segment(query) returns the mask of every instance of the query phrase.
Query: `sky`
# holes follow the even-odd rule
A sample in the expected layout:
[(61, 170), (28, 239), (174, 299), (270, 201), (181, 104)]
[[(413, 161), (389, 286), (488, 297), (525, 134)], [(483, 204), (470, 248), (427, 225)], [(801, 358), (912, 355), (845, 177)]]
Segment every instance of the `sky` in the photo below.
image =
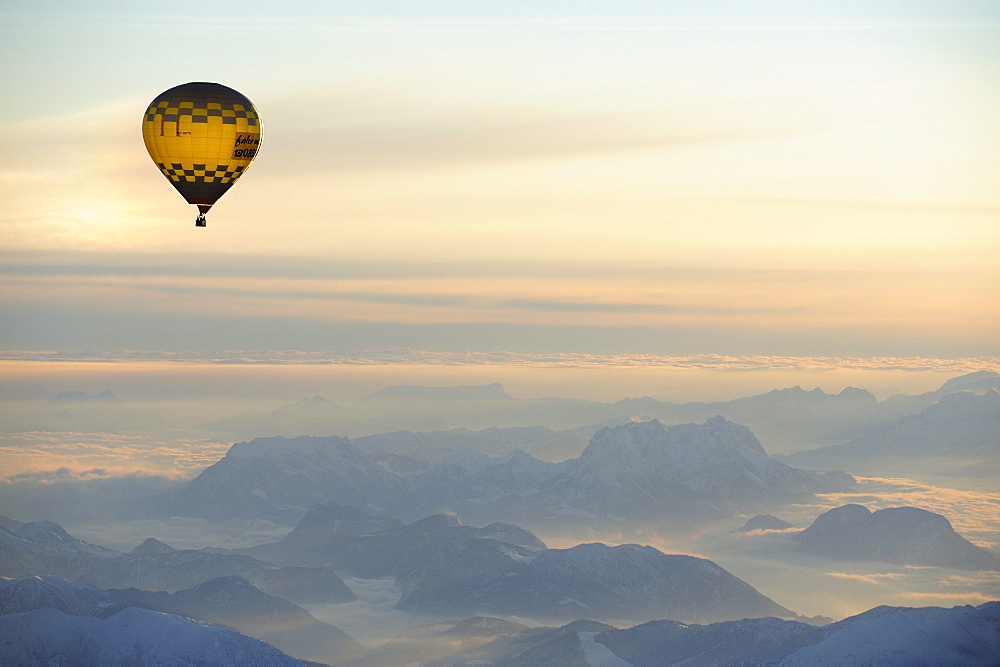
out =
[[(642, 365), (647, 359), (732, 359), (735, 367), (764, 358), (797, 367), (1000, 369), (1000, 124), (1000, 4), (987, 0), (852, 2), (261, 2), (89, 3), (12, 1), (0, 11), (0, 132), (0, 374), (20, 387), (56, 362), (190, 362), (348, 359), (357, 363), (449, 363)], [(212, 210), (205, 230), (193, 227), (194, 214), (153, 165), (139, 136), (142, 111), (158, 92), (187, 81), (216, 81), (253, 99), (263, 121), (262, 151), (246, 175)]]

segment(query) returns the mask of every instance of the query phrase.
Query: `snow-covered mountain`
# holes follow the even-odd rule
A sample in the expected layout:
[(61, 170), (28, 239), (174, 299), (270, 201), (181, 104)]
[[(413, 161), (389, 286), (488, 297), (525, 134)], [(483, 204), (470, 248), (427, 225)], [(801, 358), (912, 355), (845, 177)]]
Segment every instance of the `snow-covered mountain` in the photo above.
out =
[(915, 665), (996, 665), (1000, 650), (1000, 602), (991, 602), (978, 607), (932, 608), (900, 608), (880, 607), (823, 627), (774, 618), (759, 618), (700, 625), (657, 620), (625, 629), (615, 629), (593, 621), (576, 621), (559, 628), (537, 627), (506, 635), (491, 642), (460, 650), (428, 664), (435, 665), (482, 664), (639, 665), (739, 665), (743, 666), (854, 665), (906, 666)]
[(49, 520), (21, 524), (17, 531), (13, 532), (0, 528), (0, 576), (11, 577), (21, 577), (48, 573), (61, 575), (71, 579), (101, 562), (123, 556), (120, 552), (95, 545), (73, 538), (59, 525)]
[(125, 554), (75, 539), (57, 524), (50, 521), (24, 523), (16, 535), (0, 529), (0, 576), (17, 577), (52, 574), (74, 581), (93, 584), (101, 588), (140, 588), (148, 590), (179, 591), (218, 577), (238, 575), (270, 594), (306, 603), (346, 602), (355, 599), (354, 595), (339, 577), (327, 567), (278, 567), (245, 555), (207, 553), (194, 550), (176, 550), (160, 543), (153, 548), (139, 549), (137, 553)]
[[(347, 508), (328, 505), (313, 508), (287, 539), (267, 546), (267, 554), (283, 563), (324, 563), (342, 573), (361, 578), (393, 577), (402, 594), (396, 608), (406, 611), (439, 614), (508, 614), (557, 619), (588, 617), (642, 620), (663, 617), (692, 621), (767, 615), (796, 616), (713, 563), (694, 557), (666, 555), (651, 547), (632, 545), (609, 547), (602, 544), (580, 545), (571, 549), (549, 549), (530, 532), (512, 524), (496, 523), (480, 528), (461, 524), (453, 515), (435, 515), (403, 526)], [(253, 547), (253, 553), (265, 553), (264, 547)]]
[[(456, 512), (472, 521), (479, 522), (520, 518), (521, 512), (508, 513), (508, 506), (517, 505), (517, 498), (532, 496), (549, 481), (568, 468), (569, 462), (553, 463), (542, 461), (516, 448), (508, 454), (495, 458), (457, 460), (450, 454), (419, 478), (419, 487), (406, 497), (405, 501), (393, 508), (394, 513), (407, 521), (442, 512)], [(498, 503), (502, 498), (513, 502)]]
[(795, 536), (804, 552), (838, 560), (872, 561), (921, 566), (939, 566), (966, 569), (1000, 569), (1000, 559), (983, 549), (972, 544), (956, 533), (950, 523), (944, 516), (915, 507), (888, 508), (872, 512), (862, 505), (848, 504), (828, 511), (818, 517), (813, 524)]
[(492, 525), (481, 528), (461, 524), (455, 516), (434, 515), (405, 526), (359, 537), (347, 542), (332, 542), (327, 551), (332, 565), (354, 576), (369, 578), (395, 577), (404, 594), (398, 608), (403, 608), (409, 594), (427, 587), (446, 587), (487, 580), (514, 567), (522, 560), (530, 557), (545, 545), (532, 534), (516, 526)]
[(281, 437), (265, 438), (234, 444), (223, 459), (206, 469), (167, 504), (169, 511), (180, 515), (222, 519), (241, 517), (267, 518), (275, 521), (293, 524), (314, 504), (331, 501), (378, 512), (402, 499), (411, 490), (405, 480), (378, 463), (347, 439), (340, 437), (303, 437), (289, 439)]
[(547, 483), (537, 496), (526, 499), (532, 506), (545, 508), (554, 516), (570, 514), (667, 521), (694, 521), (727, 515), (735, 508), (762, 508), (819, 493), (848, 488), (855, 480), (842, 473), (817, 474), (789, 467), (770, 458), (748, 428), (715, 416), (701, 425), (690, 424), (668, 427), (657, 420), (631, 423), (598, 431), (582, 455), (571, 462), (567, 470)]
[(88, 584), (74, 584), (54, 575), (37, 575), (32, 577), (14, 578), (0, 578), (0, 615), (32, 611), (41, 608), (52, 608), (71, 615), (105, 618), (125, 608), (128, 604), (121, 597)]
[(449, 665), (567, 665), (613, 667), (630, 667), (627, 663), (616, 656), (604, 646), (593, 642), (593, 636), (615, 629), (610, 625), (591, 620), (578, 620), (558, 628), (544, 627), (529, 628), (514, 634), (507, 634), (485, 645), (478, 645), (458, 651), (440, 659), (429, 662), (428, 667), (444, 667)]
[(754, 665), (782, 659), (800, 649), (814, 644), (830, 634), (830, 629), (795, 621), (767, 617), (709, 624), (710, 625), (685, 624), (664, 620), (654, 621), (627, 629), (606, 631), (594, 639), (630, 664), (641, 665), (666, 665), (681, 664), (704, 665)]
[(483, 568), (482, 559), (507, 561), (513, 554), (543, 549), (546, 545), (527, 530), (510, 524), (496, 523), (480, 528), (464, 525), (453, 515), (434, 515), (405, 526), (399, 519), (371, 515), (351, 507), (340, 506), (335, 503), (325, 503), (311, 508), (291, 532), (279, 541), (243, 549), (239, 553), (251, 554), (275, 563), (291, 565), (329, 565), (354, 576), (371, 577), (399, 576), (437, 567), (457, 575), (468, 567)]
[(835, 631), (818, 643), (801, 649), (787, 656), (778, 664), (785, 667), (832, 665), (884, 665), (901, 667), (915, 665), (996, 665), (1000, 660), (1000, 602), (991, 602), (975, 607), (967, 606), (945, 609), (933, 607), (913, 609), (901, 608), (878, 608), (835, 624)]
[[(729, 515), (736, 510), (761, 510), (780, 503), (802, 500), (812, 494), (844, 490), (855, 482), (850, 476), (838, 472), (814, 473), (789, 467), (769, 457), (749, 429), (716, 416), (703, 423), (668, 427), (658, 421), (632, 422), (599, 430), (579, 458), (557, 464), (542, 461), (517, 448), (502, 457), (491, 457), (463, 446), (444, 446), (432, 438), (404, 432), (363, 439), (359, 445), (340, 437), (263, 438), (234, 445), (222, 460), (206, 469), (183, 490), (160, 504), (167, 513), (213, 518), (256, 517), (294, 524), (308, 507), (328, 501), (378, 514), (389, 514), (409, 521), (441, 512), (455, 512), (477, 523), (506, 520), (535, 526), (553, 519), (562, 522), (577, 518), (692, 523)], [(374, 449), (376, 443), (416, 455), (422, 444), (430, 459), (418, 460), (406, 455)]]
[(232, 551), (214, 550), (220, 552), (246, 554), (277, 565), (319, 566), (330, 562), (329, 545), (335, 542), (352, 540), (361, 536), (385, 532), (405, 525), (400, 520), (382, 515), (375, 516), (354, 508), (329, 502), (311, 506), (289, 534), (277, 542), (266, 543), (252, 547)]
[(46, 575), (15, 579), (0, 578), (0, 615), (23, 613), (48, 607), (72, 616), (83, 616), (106, 619), (131, 606), (185, 617), (216, 625), (223, 625), (266, 642), (298, 658), (326, 662), (356, 657), (362, 652), (361, 647), (342, 631), (334, 626), (319, 621), (303, 609), (283, 599), (265, 594), (240, 577), (225, 577), (204, 582), (192, 589), (171, 593), (142, 591), (134, 588), (122, 590), (102, 590), (90, 584), (71, 583), (59, 577)]
[(847, 387), (836, 394), (829, 394), (818, 388), (808, 390), (795, 386), (723, 402), (678, 404), (663, 402), (647, 397), (620, 401), (614, 404), (620, 413), (659, 419), (670, 424), (703, 421), (717, 415), (747, 426), (774, 452), (796, 451), (810, 444), (844, 440), (842, 433), (851, 429), (878, 423), (886, 418), (875, 396), (863, 389)]
[(193, 588), (172, 593), (144, 591), (133, 588), (109, 591), (134, 606), (187, 617), (213, 624), (228, 626), (246, 635), (260, 639), (297, 658), (326, 663), (358, 657), (363, 651), (362, 647), (338, 627), (319, 621), (307, 611), (283, 599), (264, 593), (239, 576), (229, 576), (207, 581)]
[(637, 621), (666, 618), (690, 622), (722, 620), (773, 615), (795, 617), (794, 613), (767, 598), (711, 561), (695, 557), (664, 554), (653, 547), (630, 544), (613, 547), (595, 542), (566, 549), (549, 549), (483, 584), (458, 590), (422, 590), (402, 597), (400, 608), (416, 611), (451, 609), (456, 613), (509, 614), (543, 619), (566, 620), (583, 617)]
[(44, 608), (0, 616), (0, 663), (12, 665), (39, 665), (43, 664), (127, 666), (140, 665), (191, 665), (204, 664), (299, 666), (303, 664), (262, 641), (244, 636), (231, 629), (207, 625), (181, 617), (132, 607), (128, 607), (106, 618), (70, 615), (52, 608)]

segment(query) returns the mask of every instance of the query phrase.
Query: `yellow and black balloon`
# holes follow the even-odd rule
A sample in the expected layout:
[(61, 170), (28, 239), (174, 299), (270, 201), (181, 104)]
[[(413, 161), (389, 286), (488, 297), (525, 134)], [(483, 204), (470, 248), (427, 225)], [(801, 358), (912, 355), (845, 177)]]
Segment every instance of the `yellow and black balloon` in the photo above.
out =
[(199, 214), (195, 224), (202, 227), (206, 225), (205, 215), (212, 206), (243, 174), (256, 156), (261, 142), (261, 122), (256, 109), (249, 99), (235, 90), (217, 83), (191, 82), (174, 87), (155, 97), (146, 110), (142, 125), (142, 135), (148, 152), (163, 174), (188, 202), (198, 206)]

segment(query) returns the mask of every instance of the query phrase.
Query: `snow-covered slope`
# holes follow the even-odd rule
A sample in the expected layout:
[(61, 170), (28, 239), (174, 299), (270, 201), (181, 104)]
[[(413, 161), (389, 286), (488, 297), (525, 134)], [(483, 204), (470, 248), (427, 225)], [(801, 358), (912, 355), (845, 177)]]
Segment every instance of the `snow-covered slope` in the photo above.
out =
[(794, 652), (778, 664), (789, 667), (831, 665), (878, 665), (908, 667), (918, 665), (997, 665), (1000, 661), (1000, 602), (991, 602), (977, 607), (898, 609), (877, 609), (859, 616), (837, 624), (838, 629), (822, 641)]
[(21, 577), (39, 574), (54, 574), (72, 578), (104, 561), (122, 556), (120, 552), (95, 545), (73, 538), (59, 525), (51, 521), (25, 522), (15, 533), (0, 528), (0, 576)]
[(134, 587), (149, 590), (175, 591), (192, 587), (214, 578), (232, 575), (241, 576), (270, 594), (304, 603), (346, 602), (356, 598), (339, 577), (330, 569), (321, 567), (278, 567), (245, 555), (208, 553), (203, 551), (172, 549), (161, 543), (150, 545), (148, 539), (137, 553), (125, 554), (75, 539), (57, 524), (49, 521), (25, 523), (15, 535), (0, 529), (0, 576), (17, 577), (51, 574), (105, 588), (121, 588)]
[(293, 524), (301, 518), (307, 508), (315, 504), (329, 501), (377, 511), (400, 500), (410, 489), (404, 480), (377, 462), (347, 439), (339, 437), (300, 437), (292, 439), (273, 437), (234, 444), (223, 459), (206, 469), (169, 503), (169, 511), (183, 515), (213, 518), (257, 517)]
[(110, 591), (132, 605), (230, 627), (244, 634), (261, 639), (295, 657), (327, 663), (358, 656), (362, 651), (361, 646), (336, 626), (320, 622), (307, 611), (285, 600), (262, 592), (241, 577), (229, 576), (207, 581), (193, 588), (174, 593), (142, 591), (135, 588)]
[(649, 519), (695, 520), (726, 515), (736, 507), (754, 508), (805, 497), (811, 494), (843, 489), (853, 484), (854, 479), (841, 473), (818, 474), (792, 468), (770, 458), (748, 428), (715, 416), (701, 425), (689, 424), (667, 427), (657, 420), (631, 423), (598, 431), (583, 454), (572, 462), (568, 470), (550, 481), (529, 503), (549, 508), (552, 514), (579, 513)]
[(439, 458), (438, 462), (419, 478), (419, 487), (392, 510), (404, 520), (413, 520), (432, 514), (448, 511), (456, 512), (471, 521), (480, 522), (520, 518), (519, 512), (509, 513), (506, 508), (512, 504), (516, 507), (519, 498), (534, 494), (546, 483), (568, 467), (568, 463), (554, 463), (542, 461), (516, 448), (515, 450), (501, 457), (491, 458), (476, 453), (477, 460), (456, 456), (459, 452), (451, 452)]
[(252, 665), (297, 666), (303, 664), (262, 641), (244, 636), (231, 629), (205, 625), (189, 619), (133, 607), (129, 607), (105, 619), (71, 615), (49, 608), (0, 616), (0, 663), (12, 665), (100, 665), (130, 667), (134, 665)]
[(711, 665), (756, 664), (773, 660), (780, 660), (802, 647), (813, 645), (829, 634), (829, 630), (799, 622), (772, 618), (748, 619), (704, 625), (690, 625), (669, 621), (654, 621), (627, 629), (606, 631), (595, 637), (595, 641), (605, 646), (616, 655), (635, 665), (672, 664)]
[(0, 615), (30, 611), (48, 607), (72, 615), (105, 618), (125, 608), (128, 604), (120, 597), (91, 585), (71, 583), (60, 577), (49, 575), (41, 575), (14, 579), (0, 578)]
[[(933, 666), (942, 665), (995, 666), (1000, 655), (1000, 601), (975, 607), (935, 608), (877, 608), (823, 627), (774, 618), (749, 619), (705, 625), (690, 625), (669, 621), (655, 621), (625, 629), (614, 629), (589, 621), (578, 621), (559, 628), (528, 628), (483, 645), (464, 649), (430, 664), (439, 665), (470, 664), (654, 665), (731, 665), (752, 666), (845, 665)], [(593, 650), (598, 645), (604, 652)]]
[(459, 664), (478, 665), (599, 665), (603, 667), (629, 667), (627, 663), (616, 656), (605, 647), (594, 643), (593, 638), (596, 634), (611, 630), (613, 626), (590, 620), (578, 620), (564, 626), (555, 628), (545, 627), (530, 628), (517, 633), (503, 636), (485, 645), (471, 647), (430, 663), (429, 666), (440, 667)]
[(688, 556), (667, 555), (651, 547), (631, 544), (612, 547), (597, 543), (579, 545), (569, 549), (548, 549), (488, 581), (449, 588), (420, 586), (404, 595), (399, 607), (414, 611), (434, 611), (451, 609), (458, 613), (514, 614), (542, 619), (565, 620), (582, 617), (639, 621), (666, 618), (688, 621), (709, 621), (771, 615), (791, 617), (796, 615), (767, 598), (711, 561)]
[[(442, 439), (425, 434), (399, 433), (364, 438), (361, 445), (338, 437), (263, 438), (234, 445), (222, 460), (206, 469), (183, 490), (162, 505), (171, 514), (217, 518), (257, 517), (293, 524), (313, 505), (330, 502), (411, 521), (440, 512), (455, 512), (476, 523), (507, 521), (532, 525), (573, 516), (692, 522), (729, 515), (735, 510), (758, 510), (820, 493), (847, 489), (855, 480), (842, 472), (814, 473), (789, 467), (769, 457), (749, 429), (717, 416), (703, 423), (668, 427), (656, 420), (599, 429), (579, 458), (559, 463), (546, 463), (517, 448), (500, 457), (491, 457), (462, 445), (441, 445)], [(492, 438), (541, 437), (537, 429), (517, 429), (519, 436), (496, 429)], [(415, 455), (423, 446), (427, 460), (374, 449), (380, 443)]]

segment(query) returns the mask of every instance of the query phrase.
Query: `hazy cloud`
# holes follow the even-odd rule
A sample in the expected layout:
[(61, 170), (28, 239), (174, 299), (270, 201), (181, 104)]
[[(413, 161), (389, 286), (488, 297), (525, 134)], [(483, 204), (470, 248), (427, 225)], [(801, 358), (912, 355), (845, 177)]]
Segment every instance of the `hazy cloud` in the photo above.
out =
[(832, 508), (851, 503), (863, 504), (873, 511), (885, 508), (903, 506), (914, 506), (946, 516), (958, 534), (981, 546), (988, 547), (997, 547), (996, 527), (1000, 525), (1000, 493), (969, 491), (934, 486), (906, 478), (859, 478), (861, 484), (856, 492), (821, 495), (821, 501)]
[(909, 601), (913, 604), (918, 604), (922, 606), (951, 605), (971, 604), (976, 605), (996, 600), (996, 596), (972, 592), (967, 592), (959, 594), (931, 592), (904, 591), (897, 594), (899, 598)]
[(124, 551), (129, 551), (149, 537), (153, 537), (177, 549), (200, 549), (206, 546), (236, 549), (278, 540), (288, 534), (290, 528), (262, 519), (234, 519), (220, 522), (188, 517), (172, 517), (168, 519), (146, 519), (96, 523), (84, 517), (65, 526), (74, 536), (94, 543)]
[(900, 573), (877, 573), (861, 575), (862, 574), (854, 574), (839, 572), (829, 572), (825, 574), (830, 577), (853, 580), (874, 585), (881, 585), (887, 580), (900, 579), (906, 576)]
[(83, 481), (120, 476), (124, 474), (161, 476), (165, 479), (188, 479), (223, 456), (231, 444), (183, 433), (136, 434), (45, 432), (0, 434), (0, 461), (3, 469), (0, 486), (30, 483), (41, 485)]
[(506, 351), (481, 352), (467, 351), (437, 351), (403, 348), (315, 351), (293, 350), (165, 351), (122, 349), (109, 351), (91, 350), (0, 350), (0, 361), (122, 362), (165, 361), (181, 363), (309, 365), (442, 365), (608, 367), (655, 367), (734, 370), (792, 369), (807, 370), (874, 370), (929, 371), (962, 374), (978, 370), (1000, 371), (1000, 357), (945, 359), (917, 357), (807, 357), (764, 355), (728, 355), (706, 354), (683, 356), (648, 354), (592, 354), (567, 352), (529, 353)]
[(160, 475), (120, 472), (113, 474), (101, 470), (74, 472), (64, 469), (42, 473), (31, 473), (8, 478), (0, 482), (0, 513), (22, 521), (53, 520), (68, 527), (76, 524), (98, 522), (113, 523), (129, 518), (137, 504), (151, 497), (177, 490), (181, 484), (178, 480)]

